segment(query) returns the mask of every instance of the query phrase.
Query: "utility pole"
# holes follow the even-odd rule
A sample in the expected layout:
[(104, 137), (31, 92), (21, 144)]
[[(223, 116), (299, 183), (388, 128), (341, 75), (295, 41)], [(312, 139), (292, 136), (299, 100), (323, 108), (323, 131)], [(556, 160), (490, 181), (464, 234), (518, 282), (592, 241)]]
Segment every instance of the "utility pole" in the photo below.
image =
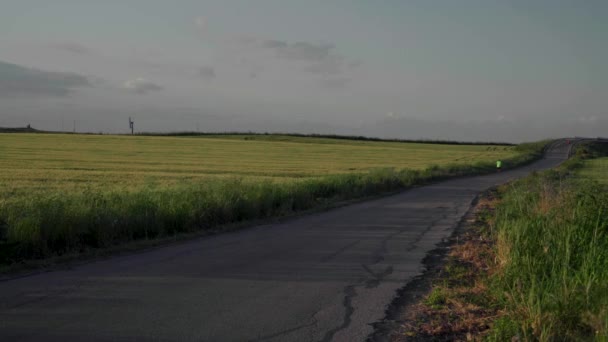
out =
[(133, 122), (130, 116), (129, 119), (129, 124), (131, 131), (132, 136), (134, 133), (134, 120)]
[(73, 123), (73, 133), (76, 133), (76, 120), (74, 120)]

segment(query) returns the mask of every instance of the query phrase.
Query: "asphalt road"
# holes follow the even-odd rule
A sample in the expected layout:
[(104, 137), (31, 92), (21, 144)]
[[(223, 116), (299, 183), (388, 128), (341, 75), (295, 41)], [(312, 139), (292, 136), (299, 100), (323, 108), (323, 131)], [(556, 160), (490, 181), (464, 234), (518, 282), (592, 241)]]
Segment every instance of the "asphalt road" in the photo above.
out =
[(478, 193), (490, 187), (527, 174), (533, 170), (548, 169), (566, 159), (569, 146), (561, 142), (552, 147), (543, 159), (526, 167), (485, 176), (456, 179), (406, 191), (396, 195), (289, 220), (283, 223), (267, 225), (190, 241), (127, 256), (121, 256), (77, 266), (71, 269), (42, 273), (0, 282), (0, 341), (182, 341), (363, 341), (373, 332), (372, 323), (382, 320), (387, 306), (394, 299), (397, 290), (422, 271), (422, 259), (437, 244), (449, 236)]

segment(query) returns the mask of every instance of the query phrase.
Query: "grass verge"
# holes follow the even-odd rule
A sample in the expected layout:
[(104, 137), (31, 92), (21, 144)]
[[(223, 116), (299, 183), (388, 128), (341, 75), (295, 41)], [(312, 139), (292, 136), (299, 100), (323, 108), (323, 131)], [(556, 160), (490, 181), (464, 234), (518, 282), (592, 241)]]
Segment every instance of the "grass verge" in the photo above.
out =
[[(471, 165), (432, 166), (423, 170), (405, 170), (383, 169), (364, 174), (346, 174), (307, 179), (295, 182), (275, 183), (268, 181), (251, 181), (239, 178), (218, 180), (164, 189), (147, 188), (132, 192), (108, 191), (91, 191), (79, 193), (48, 192), (37, 196), (5, 198), (0, 201), (0, 265), (19, 263), (24, 260), (39, 259), (76, 253), (83, 253), (91, 249), (105, 248), (140, 240), (151, 240), (196, 232), (213, 230), (226, 225), (273, 217), (279, 217), (326, 206), (330, 203), (385, 193), (451, 177), (486, 173), (495, 170), (492, 162), (479, 162)], [(529, 162), (539, 157), (545, 142), (517, 146), (520, 154), (504, 162), (512, 167)]]

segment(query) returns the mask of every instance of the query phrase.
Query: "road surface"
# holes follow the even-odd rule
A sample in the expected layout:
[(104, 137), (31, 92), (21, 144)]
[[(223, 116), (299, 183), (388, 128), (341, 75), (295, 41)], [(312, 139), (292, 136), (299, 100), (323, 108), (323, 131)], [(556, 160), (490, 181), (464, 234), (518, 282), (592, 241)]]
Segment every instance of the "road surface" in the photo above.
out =
[(456, 179), (405, 191), (399, 194), (286, 221), (190, 241), (130, 255), (110, 258), (61, 270), (0, 281), (0, 340), (5, 341), (363, 341), (373, 332), (372, 324), (383, 319), (386, 309), (400, 288), (423, 270), (421, 261), (430, 250), (451, 234), (477, 194), (490, 187), (527, 174), (532, 171), (554, 167), (568, 157), (568, 146), (562, 141), (553, 146), (541, 161), (516, 170), (482, 176)]

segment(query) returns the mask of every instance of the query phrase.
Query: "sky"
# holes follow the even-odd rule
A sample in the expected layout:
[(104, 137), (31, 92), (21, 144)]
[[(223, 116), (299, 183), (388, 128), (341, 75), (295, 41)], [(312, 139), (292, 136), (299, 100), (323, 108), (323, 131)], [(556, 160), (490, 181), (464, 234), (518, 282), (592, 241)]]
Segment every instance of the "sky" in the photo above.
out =
[(608, 19), (608, 2), (604, 0), (387, 0), (373, 1), (351, 0), (169, 0), (0, 0), (0, 127), (32, 126), (39, 129), (89, 132), (128, 133), (128, 117), (134, 118), (136, 131), (162, 132), (181, 131), (237, 131), (348, 134), (409, 139), (490, 140), (516, 142), (568, 136), (608, 136)]

